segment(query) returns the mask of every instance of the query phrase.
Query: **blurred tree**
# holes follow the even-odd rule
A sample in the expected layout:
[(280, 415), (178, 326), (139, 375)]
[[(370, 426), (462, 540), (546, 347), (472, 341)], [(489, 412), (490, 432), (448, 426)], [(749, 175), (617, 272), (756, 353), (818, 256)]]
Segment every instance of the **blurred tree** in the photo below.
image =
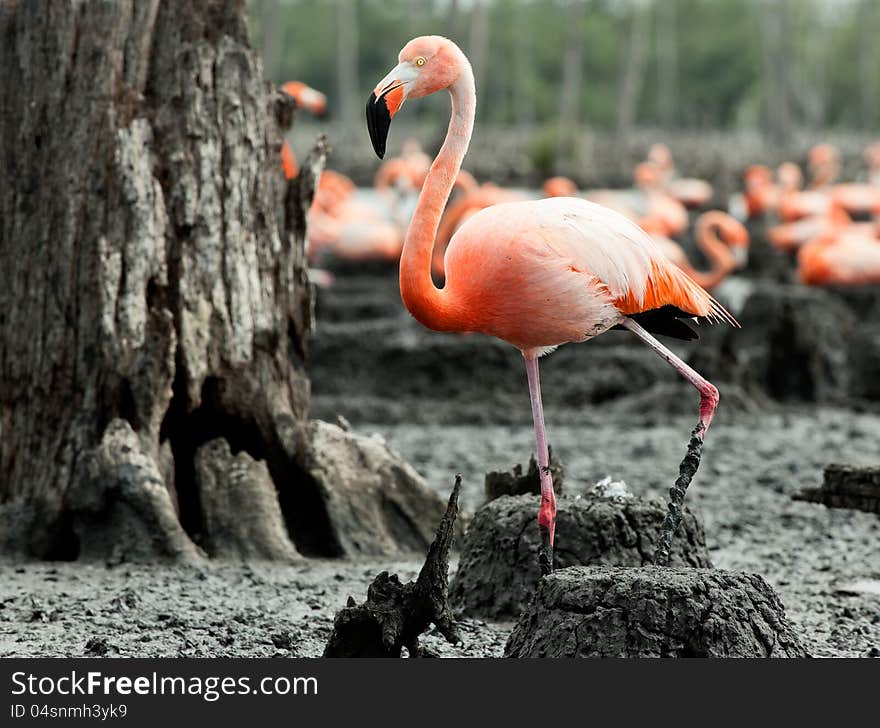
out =
[(570, 0), (567, 5), (565, 16), (566, 31), (564, 43), (561, 88), (559, 92), (559, 110), (557, 134), (556, 160), (558, 166), (561, 160), (571, 154), (571, 144), (578, 127), (583, 59), (584, 37), (582, 31), (582, 26), (585, 10), (585, 2), (581, 0)]
[(867, 129), (872, 129), (877, 126), (878, 116), (877, 90), (880, 85), (880, 55), (877, 48), (880, 35), (880, 11), (877, 0), (862, 0), (859, 9), (860, 22), (859, 55), (860, 59), (859, 72), (861, 127)]
[(617, 131), (621, 134), (626, 134), (631, 131), (636, 120), (644, 70), (643, 66), (646, 55), (646, 44), (648, 40), (648, 14), (640, 5), (635, 5), (629, 17), (629, 35), (623, 53), (617, 111)]
[(681, 122), (677, 119), (678, 73), (676, 0), (666, 0), (655, 4), (655, 12), (656, 34), (658, 114), (660, 123), (666, 128), (674, 128)]
[(337, 47), (336, 61), (337, 75), (337, 94), (341, 120), (349, 125), (353, 125), (360, 120), (360, 106), (357, 102), (360, 95), (358, 80), (358, 20), (355, 0), (337, 0), (336, 7)]
[[(343, 125), (360, 124), (359, 110), (368, 91), (357, 83), (382, 77), (403, 44), (416, 34), (445, 33), (467, 51), (477, 75), (480, 124), (559, 127), (551, 148), (563, 149), (565, 136), (577, 132), (581, 124), (608, 129), (654, 124), (669, 128), (710, 128), (759, 127), (778, 140), (799, 127), (833, 126), (875, 128), (880, 124), (880, 52), (877, 47), (880, 1), (872, 0), (608, 0), (251, 0), (253, 28), (266, 54), (267, 72), (274, 81), (297, 78), (330, 93), (331, 112), (335, 119), (351, 118)], [(436, 105), (420, 104), (413, 118), (433, 118)], [(340, 19), (356, 7), (356, 22), (340, 25)]]
[(490, 31), (489, 14), (487, 7), (487, 0), (473, 0), (470, 16), (467, 53), (473, 69), (477, 94), (477, 118), (482, 119), (485, 115), (484, 104), (488, 86), (488, 80)]

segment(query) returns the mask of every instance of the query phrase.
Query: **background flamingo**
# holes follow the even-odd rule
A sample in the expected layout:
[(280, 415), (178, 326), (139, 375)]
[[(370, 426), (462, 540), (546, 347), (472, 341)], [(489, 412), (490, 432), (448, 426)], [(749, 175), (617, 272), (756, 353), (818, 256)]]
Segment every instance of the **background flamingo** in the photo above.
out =
[[(303, 108), (318, 116), (325, 116), (327, 108), (327, 100), (324, 94), (299, 81), (288, 81), (281, 86), (282, 90), (294, 99), (297, 108)], [(298, 165), (292, 148), (289, 143), (285, 140), (282, 146), (281, 154), (283, 171), (287, 179), (292, 179), (298, 175)]]
[(698, 208), (707, 205), (711, 200), (715, 190), (708, 181), (695, 178), (686, 178), (678, 176), (671, 151), (667, 145), (662, 143), (655, 143), (650, 147), (646, 161), (656, 167), (659, 172), (662, 185), (665, 191), (688, 208)]
[(710, 211), (701, 215), (696, 222), (695, 229), (697, 243), (709, 262), (711, 268), (705, 271), (696, 269), (689, 260), (684, 250), (678, 243), (662, 235), (652, 235), (667, 258), (686, 273), (703, 288), (710, 290), (720, 284), (728, 275), (745, 265), (749, 241), (749, 236), (746, 228), (729, 214), (719, 211)]
[(869, 223), (851, 226), (831, 232), (807, 243), (800, 250), (798, 256), (798, 274), (801, 281), (809, 285), (857, 285), (880, 284), (880, 224)]
[(432, 249), (440, 217), (469, 144), (473, 129), (476, 98), (473, 73), (466, 57), (452, 41), (435, 35), (411, 40), (398, 55), (399, 62), (375, 88), (366, 105), (367, 123), (375, 152), (383, 157), (390, 121), (407, 98), (418, 98), (446, 89), (451, 94), (452, 110), (447, 135), (426, 179), (404, 245), (400, 269), (401, 297), (412, 315), (426, 327), (439, 331), (481, 332), (507, 341), (522, 352), (526, 364), (540, 469), (541, 499), (538, 521), (542, 542), (540, 561), (543, 574), (551, 571), (556, 509), (550, 473), (538, 371), (538, 358), (564, 343), (584, 341), (616, 327), (629, 328), (700, 391), (700, 415), (672, 494), (672, 505), (663, 526), (655, 561), (666, 563), (671, 538), (680, 521), (684, 492), (698, 466), (704, 434), (714, 417), (719, 391), (651, 335), (650, 331), (687, 338), (696, 336), (681, 318), (733, 319), (701, 288), (664, 257), (654, 240), (625, 217), (598, 205), (571, 197), (497, 204), (472, 216), (453, 237), (445, 255), (446, 285), (438, 290), (431, 278)]

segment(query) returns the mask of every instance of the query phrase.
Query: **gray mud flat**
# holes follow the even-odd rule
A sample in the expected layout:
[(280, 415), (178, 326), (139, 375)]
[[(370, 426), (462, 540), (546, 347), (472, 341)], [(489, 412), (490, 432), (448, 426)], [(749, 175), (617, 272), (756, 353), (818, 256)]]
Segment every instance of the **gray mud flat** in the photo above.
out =
[[(171, 656), (316, 656), (322, 653), (336, 613), (350, 595), (360, 602), (373, 578), (383, 569), (398, 573), (402, 580), (415, 578), (423, 559), (396, 561), (307, 560), (300, 564), (247, 566), (207, 561), (201, 566), (151, 566), (66, 563), (0, 563), (0, 656), (74, 655)], [(832, 461), (872, 465), (880, 435), (880, 417), (828, 409), (817, 412), (739, 416), (726, 423), (722, 409), (707, 438), (701, 470), (688, 492), (688, 506), (702, 517), (712, 563), (716, 568), (760, 574), (780, 597), (789, 620), (805, 649), (814, 656), (868, 656), (880, 652), (880, 595), (852, 589), (851, 584), (880, 579), (880, 519), (874, 514), (795, 501), (790, 497), (807, 485), (819, 485), (825, 464)], [(568, 471), (567, 489), (572, 495), (608, 474), (624, 479), (636, 495), (659, 496), (670, 486), (691, 425), (691, 418), (673, 417), (660, 426), (642, 427), (632, 419), (598, 418), (595, 411), (560, 418), (562, 425), (549, 418), (550, 436)], [(377, 430), (421, 471), (444, 498), (450, 493), (450, 472), (464, 474), (463, 507), (473, 513), (482, 500), (483, 472), (526, 460), (533, 447), (531, 427), (525, 422), (518, 426), (466, 427), (359, 424), (359, 432)], [(514, 623), (466, 619), (460, 621), (464, 645), (451, 647), (439, 636), (425, 638), (424, 644), (444, 656), (501, 656)]]
[[(259, 564), (240, 565), (206, 562), (203, 566), (125, 565), (109, 568), (103, 565), (29, 563), (21, 565), (0, 562), (0, 657), (33, 656), (211, 657), (320, 657), (331, 634), (334, 616), (349, 594), (362, 601), (368, 585), (380, 571), (389, 569), (405, 580), (415, 579), (422, 563), (410, 562), (343, 562), (314, 560), (298, 565)], [(429, 633), (421, 639), (422, 645), (444, 657), (500, 656), (511, 625), (492, 625), (474, 619), (458, 622), (463, 644), (450, 645), (440, 636)]]

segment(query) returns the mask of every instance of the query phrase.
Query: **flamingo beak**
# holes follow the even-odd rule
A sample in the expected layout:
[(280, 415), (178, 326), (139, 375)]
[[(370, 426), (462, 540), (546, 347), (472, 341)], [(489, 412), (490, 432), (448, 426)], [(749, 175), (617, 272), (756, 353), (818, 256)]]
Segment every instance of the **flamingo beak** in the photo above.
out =
[(406, 98), (408, 85), (418, 77), (418, 72), (411, 63), (405, 62), (398, 65), (379, 83), (369, 97), (366, 107), (366, 120), (372, 144), (375, 152), (380, 159), (384, 158), (387, 138), (390, 126), (391, 120), (400, 108)]

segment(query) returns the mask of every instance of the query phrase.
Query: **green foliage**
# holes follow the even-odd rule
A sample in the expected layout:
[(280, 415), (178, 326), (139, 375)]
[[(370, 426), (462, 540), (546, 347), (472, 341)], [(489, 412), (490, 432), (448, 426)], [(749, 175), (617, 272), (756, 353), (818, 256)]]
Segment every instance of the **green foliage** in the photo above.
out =
[[(570, 33), (568, 3), (585, 2), (582, 25), (573, 31), (581, 40), (582, 63), (578, 121), (600, 128), (614, 128), (623, 67), (630, 52), (630, 30), (636, 13), (650, 14), (642, 62), (637, 124), (654, 126), (662, 121), (663, 93), (672, 93), (673, 125), (680, 128), (731, 128), (763, 122), (767, 109), (780, 102), (768, 94), (766, 48), (762, 50), (761, 29), (784, 15), (788, 36), (771, 42), (784, 43), (792, 118), (795, 124), (880, 128), (880, 43), (880, 2), (876, 0), (644, 0), (248, 0), (254, 44), (268, 49), (270, 36), (276, 50), (267, 60), (266, 74), (276, 83), (296, 78), (327, 92), (332, 108), (337, 108), (337, 2), (353, 2), (358, 20), (358, 84), (365, 98), (374, 83), (387, 72), (405, 41), (419, 34), (449, 35), (468, 53), (476, 6), (482, 2), (489, 17), (489, 38), (478, 112), (481, 121), (497, 124), (535, 123), (544, 128), (558, 119), (564, 48)], [(661, 87), (657, 18), (661, 3), (670, 4), (675, 20), (671, 37), (676, 70), (672, 92)]]

